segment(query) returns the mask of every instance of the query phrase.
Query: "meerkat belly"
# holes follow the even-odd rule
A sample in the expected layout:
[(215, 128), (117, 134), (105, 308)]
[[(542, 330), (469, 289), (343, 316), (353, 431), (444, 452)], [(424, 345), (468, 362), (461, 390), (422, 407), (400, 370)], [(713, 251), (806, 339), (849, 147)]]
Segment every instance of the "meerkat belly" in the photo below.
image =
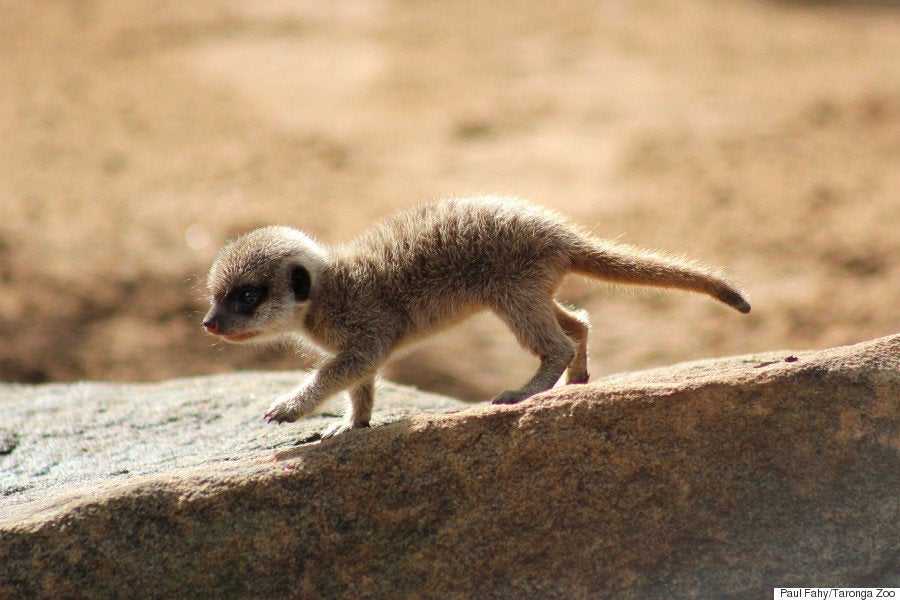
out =
[(488, 243), (468, 236), (447, 240), (439, 246), (428, 243), (423, 251), (412, 253), (410, 260), (394, 262), (393, 284), (386, 287), (391, 291), (385, 298), (407, 316), (412, 329), (419, 335), (445, 328), (461, 321), (490, 306), (499, 297), (505, 296), (511, 288), (529, 285), (546, 278), (540, 269), (531, 267), (534, 255), (515, 247), (503, 245), (502, 240), (493, 239)]

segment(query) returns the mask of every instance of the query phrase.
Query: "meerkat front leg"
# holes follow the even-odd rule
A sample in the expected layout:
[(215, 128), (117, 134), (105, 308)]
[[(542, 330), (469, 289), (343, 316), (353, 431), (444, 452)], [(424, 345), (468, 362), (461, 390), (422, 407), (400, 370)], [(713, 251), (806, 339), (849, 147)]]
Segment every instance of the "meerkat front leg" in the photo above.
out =
[[(353, 352), (343, 352), (330, 359), (319, 369), (311, 374), (300, 386), (276, 398), (265, 414), (264, 419), (270, 423), (294, 422), (303, 416), (308, 415), (325, 400), (331, 396), (355, 384), (359, 384), (355, 390), (366, 387), (365, 382), (373, 380), (375, 372), (381, 361), (372, 355), (366, 355)], [(370, 418), (373, 394), (369, 393), (368, 400), (363, 401), (357, 417), (357, 409), (352, 409), (351, 416), (353, 426), (360, 426)], [(356, 394), (361, 398), (366, 394)]]
[(350, 389), (350, 405), (343, 420), (329, 427), (322, 435), (322, 439), (328, 439), (352, 429), (369, 427), (374, 401), (374, 376)]

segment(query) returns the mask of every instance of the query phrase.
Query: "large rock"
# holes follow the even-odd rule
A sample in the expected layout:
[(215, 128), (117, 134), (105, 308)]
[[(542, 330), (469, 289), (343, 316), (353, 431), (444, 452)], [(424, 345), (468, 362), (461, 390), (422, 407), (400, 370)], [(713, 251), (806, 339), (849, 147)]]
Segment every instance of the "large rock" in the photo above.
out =
[(320, 443), (314, 433), (335, 417), (329, 414), (278, 429), (258, 422), (270, 395), (296, 382), (298, 374), (246, 374), (176, 381), (150, 386), (92, 384), (0, 388), (0, 463), (4, 496), (0, 508), (0, 597), (180, 598), (184, 597), (409, 598), (690, 598), (769, 597), (774, 586), (900, 586), (898, 567), (900, 336), (816, 353), (785, 353), (701, 362), (607, 378), (591, 385), (559, 388), (515, 406), (466, 405), (387, 385), (380, 400), (379, 426)]

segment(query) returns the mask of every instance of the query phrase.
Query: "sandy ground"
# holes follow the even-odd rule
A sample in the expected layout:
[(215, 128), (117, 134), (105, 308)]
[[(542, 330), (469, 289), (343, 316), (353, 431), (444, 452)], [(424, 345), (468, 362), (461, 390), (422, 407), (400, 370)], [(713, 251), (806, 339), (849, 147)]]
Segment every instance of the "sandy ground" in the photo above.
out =
[[(747, 318), (701, 296), (610, 288), (575, 278), (562, 291), (565, 301), (586, 308), (592, 316), (591, 367), (597, 375), (719, 355), (847, 344), (900, 331), (900, 5), (895, 1), (780, 2), (772, 0), (614, 0), (412, 2), (403, 0), (133, 2), (0, 2), (0, 380), (29, 382), (84, 379), (150, 380), (247, 368), (292, 369), (305, 363), (291, 351), (220, 346), (201, 331), (204, 274), (222, 241), (255, 225), (277, 223), (299, 226), (325, 242), (341, 242), (395, 208), (438, 197), (487, 193), (513, 194), (559, 209), (601, 236), (692, 255), (727, 269), (749, 293), (755, 310)], [(468, 399), (481, 399), (522, 382), (536, 366), (498, 321), (486, 315), (439, 336), (395, 363), (388, 374), (401, 381)]]

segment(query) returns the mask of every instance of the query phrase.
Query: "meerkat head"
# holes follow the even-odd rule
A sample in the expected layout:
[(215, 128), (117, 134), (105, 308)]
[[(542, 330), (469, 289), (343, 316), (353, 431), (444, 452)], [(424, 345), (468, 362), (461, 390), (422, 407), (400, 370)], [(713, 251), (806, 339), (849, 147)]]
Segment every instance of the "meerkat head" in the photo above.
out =
[(302, 232), (286, 227), (264, 227), (250, 232), (232, 241), (220, 251), (209, 272), (207, 281), (211, 306), (202, 323), (207, 331), (230, 342), (259, 341), (297, 330), (312, 301), (319, 278), (327, 261), (327, 252)]

